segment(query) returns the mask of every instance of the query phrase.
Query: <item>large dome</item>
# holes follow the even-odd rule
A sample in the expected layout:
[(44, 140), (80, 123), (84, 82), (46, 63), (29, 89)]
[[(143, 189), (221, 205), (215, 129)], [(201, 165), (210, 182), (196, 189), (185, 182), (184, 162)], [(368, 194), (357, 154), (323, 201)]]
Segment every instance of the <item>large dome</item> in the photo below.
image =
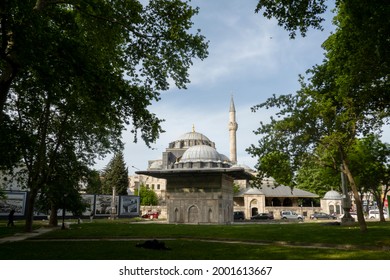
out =
[(221, 161), (221, 156), (213, 147), (206, 145), (198, 145), (190, 147), (186, 150), (181, 158), (180, 162), (187, 162), (206, 161)]
[(207, 137), (201, 133), (197, 132), (196, 133), (194, 129), (192, 130), (194, 131), (183, 134), (174, 141), (169, 144), (169, 149), (187, 149), (190, 147), (198, 145), (207, 145), (212, 147), (215, 148), (215, 143), (213, 142)]
[(184, 134), (180, 136), (177, 140), (201, 140), (210, 141), (210, 139), (201, 133), (193, 131)]

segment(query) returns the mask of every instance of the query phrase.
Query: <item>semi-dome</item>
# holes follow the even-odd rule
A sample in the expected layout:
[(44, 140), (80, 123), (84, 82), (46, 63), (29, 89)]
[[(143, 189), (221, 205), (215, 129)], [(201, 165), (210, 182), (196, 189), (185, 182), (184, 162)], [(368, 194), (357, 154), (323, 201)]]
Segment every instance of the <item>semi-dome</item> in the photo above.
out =
[(245, 172), (246, 171), (254, 172), (253, 168), (252, 168), (245, 164), (236, 164), (232, 167), (237, 167), (244, 168)]
[(162, 169), (162, 160), (156, 160), (152, 162), (149, 167), (150, 170), (157, 170)]
[(180, 162), (186, 162), (207, 161), (221, 161), (221, 157), (219, 153), (216, 150), (216, 149), (210, 146), (206, 145), (197, 145), (191, 147), (186, 150), (180, 160)]
[(328, 191), (325, 195), (323, 199), (330, 200), (337, 200), (342, 199), (342, 198), (341, 194), (336, 191), (332, 190), (330, 191)]
[(230, 162), (230, 160), (226, 155), (222, 154), (220, 154), (220, 157), (221, 161), (228, 162)]

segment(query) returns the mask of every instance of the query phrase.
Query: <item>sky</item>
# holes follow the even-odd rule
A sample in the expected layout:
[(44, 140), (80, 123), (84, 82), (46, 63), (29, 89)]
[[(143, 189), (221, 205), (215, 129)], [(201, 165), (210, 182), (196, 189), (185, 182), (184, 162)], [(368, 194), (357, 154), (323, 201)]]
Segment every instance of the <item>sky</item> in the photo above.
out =
[[(148, 109), (162, 119), (166, 120), (161, 124), (164, 131), (150, 149), (139, 138), (137, 143), (133, 143), (134, 138), (129, 129), (123, 133), (124, 151), (124, 159), (130, 175), (139, 170), (147, 170), (148, 160), (161, 159), (163, 153), (170, 143), (186, 132), (191, 132), (193, 125), (196, 132), (202, 133), (215, 143), (218, 152), (229, 156), (229, 133), (228, 128), (230, 100), (233, 95), (236, 112), (236, 120), (238, 124), (237, 137), (237, 162), (254, 168), (257, 159), (250, 156), (245, 150), (252, 144), (256, 144), (259, 139), (253, 132), (259, 127), (260, 121), (266, 122), (273, 113), (269, 110), (263, 110), (252, 113), (251, 107), (261, 103), (274, 94), (278, 95), (294, 93), (299, 89), (298, 76), (317, 64), (321, 64), (324, 58), (324, 52), (321, 45), (335, 28), (331, 24), (332, 12), (327, 13), (323, 31), (310, 30), (305, 38), (298, 36), (293, 40), (289, 39), (288, 33), (273, 20), (269, 20), (254, 12), (258, 0), (191, 0), (192, 5), (199, 7), (199, 13), (193, 19), (195, 29), (199, 29), (209, 42), (209, 56), (204, 60), (195, 60), (189, 71), (191, 82), (184, 91), (173, 87), (169, 91), (161, 93), (161, 100), (152, 104)], [(101, 171), (114, 155), (107, 155), (105, 159), (98, 161), (94, 168)]]

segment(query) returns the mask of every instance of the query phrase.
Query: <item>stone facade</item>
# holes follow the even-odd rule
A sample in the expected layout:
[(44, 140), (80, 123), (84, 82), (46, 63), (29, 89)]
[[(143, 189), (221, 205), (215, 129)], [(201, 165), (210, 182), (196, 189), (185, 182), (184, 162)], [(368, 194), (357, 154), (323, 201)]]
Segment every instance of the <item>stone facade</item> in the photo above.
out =
[(175, 177), (168, 179), (167, 190), (167, 219), (169, 223), (215, 223), (220, 224), (232, 222), (233, 212), (233, 178), (222, 173), (218, 174), (204, 174), (196, 178), (193, 174)]

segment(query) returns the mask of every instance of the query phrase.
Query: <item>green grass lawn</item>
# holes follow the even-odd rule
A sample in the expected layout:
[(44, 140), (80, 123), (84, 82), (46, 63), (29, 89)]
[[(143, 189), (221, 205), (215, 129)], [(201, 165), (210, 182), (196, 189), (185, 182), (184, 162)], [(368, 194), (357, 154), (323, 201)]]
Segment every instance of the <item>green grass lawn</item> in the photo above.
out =
[[(228, 260), (241, 259), (259, 259), (280, 260), (293, 259), (297, 260), (356, 259), (364, 260), (369, 259), (390, 259), (390, 223), (368, 222), (368, 232), (361, 233), (358, 226), (344, 227), (321, 222), (257, 224), (247, 223), (239, 223), (231, 225), (175, 225), (169, 224), (132, 222), (128, 220), (96, 220), (92, 223), (72, 224), (68, 230), (54, 230), (37, 238), (18, 242), (0, 244), (0, 259), (52, 259), (56, 260), (75, 259), (87, 260), (104, 259), (120, 260), (131, 259), (145, 260), (150, 259), (181, 259), (185, 260), (194, 259), (207, 259), (211, 260), (224, 259)], [(135, 247), (142, 239), (157, 239), (163, 241), (170, 250), (153, 250)], [(5, 236), (8, 229), (0, 221), (0, 236)]]

